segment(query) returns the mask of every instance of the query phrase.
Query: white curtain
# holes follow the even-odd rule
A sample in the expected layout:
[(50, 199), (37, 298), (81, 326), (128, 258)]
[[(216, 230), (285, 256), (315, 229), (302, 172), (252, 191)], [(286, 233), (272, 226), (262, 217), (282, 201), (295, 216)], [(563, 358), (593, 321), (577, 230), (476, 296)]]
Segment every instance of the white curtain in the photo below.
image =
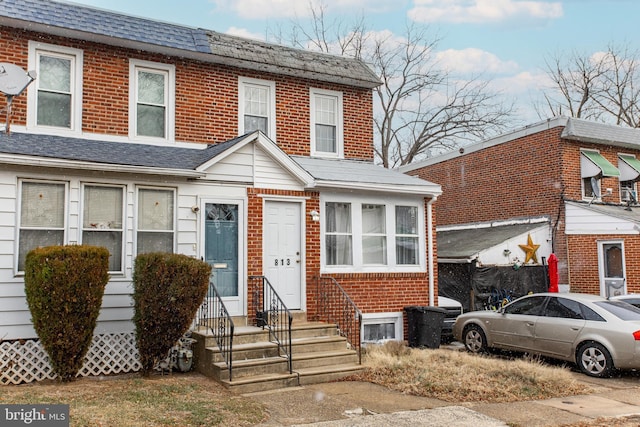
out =
[(351, 205), (350, 203), (340, 203), (330, 202), (325, 205), (326, 221), (326, 230), (325, 235), (327, 265), (352, 265), (353, 263)]

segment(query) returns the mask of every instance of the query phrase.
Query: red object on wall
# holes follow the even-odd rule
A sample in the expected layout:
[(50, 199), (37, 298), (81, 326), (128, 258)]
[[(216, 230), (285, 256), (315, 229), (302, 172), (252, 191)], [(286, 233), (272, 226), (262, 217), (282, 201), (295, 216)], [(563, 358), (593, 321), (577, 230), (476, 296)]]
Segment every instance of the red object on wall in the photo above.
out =
[(555, 254), (551, 253), (548, 260), (549, 289), (549, 292), (559, 292), (558, 284), (559, 280), (558, 267), (558, 260)]

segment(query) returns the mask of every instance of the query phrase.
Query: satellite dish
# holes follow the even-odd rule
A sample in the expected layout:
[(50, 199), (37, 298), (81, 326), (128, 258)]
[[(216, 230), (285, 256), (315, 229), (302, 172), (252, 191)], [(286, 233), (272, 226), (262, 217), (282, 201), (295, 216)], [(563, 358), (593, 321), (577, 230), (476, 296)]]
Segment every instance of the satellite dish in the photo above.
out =
[(590, 181), (594, 198), (600, 198), (601, 196), (598, 179), (595, 177), (591, 177), (591, 179)]
[(21, 94), (24, 90), (35, 78), (35, 70), (28, 73), (23, 70), (15, 64), (7, 63), (0, 63), (0, 92), (2, 92), (8, 96), (16, 96)]
[(6, 118), (6, 123), (5, 130), (8, 135), (10, 131), (11, 113), (11, 109), (13, 97), (21, 94), (26, 88), (36, 77), (36, 72), (34, 71), (26, 72), (16, 65), (9, 63), (0, 63), (0, 92), (4, 93), (7, 99)]

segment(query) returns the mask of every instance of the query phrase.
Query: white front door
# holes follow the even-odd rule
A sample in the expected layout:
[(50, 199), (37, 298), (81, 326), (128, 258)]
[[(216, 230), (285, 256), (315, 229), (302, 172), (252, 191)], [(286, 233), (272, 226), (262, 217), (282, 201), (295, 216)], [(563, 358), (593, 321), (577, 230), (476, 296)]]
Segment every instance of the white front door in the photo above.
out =
[(263, 245), (264, 253), (264, 273), (288, 309), (302, 309), (302, 268), (303, 262), (302, 255), (302, 204), (297, 202), (265, 201), (264, 218), (264, 237)]

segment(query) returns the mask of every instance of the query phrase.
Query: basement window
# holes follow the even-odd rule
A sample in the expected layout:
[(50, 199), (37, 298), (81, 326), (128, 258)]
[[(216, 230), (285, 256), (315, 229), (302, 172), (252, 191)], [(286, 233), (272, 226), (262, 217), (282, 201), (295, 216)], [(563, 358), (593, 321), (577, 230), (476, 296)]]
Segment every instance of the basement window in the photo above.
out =
[(362, 343), (379, 344), (389, 341), (402, 341), (402, 313), (371, 313), (369, 314), (363, 314), (362, 339)]

